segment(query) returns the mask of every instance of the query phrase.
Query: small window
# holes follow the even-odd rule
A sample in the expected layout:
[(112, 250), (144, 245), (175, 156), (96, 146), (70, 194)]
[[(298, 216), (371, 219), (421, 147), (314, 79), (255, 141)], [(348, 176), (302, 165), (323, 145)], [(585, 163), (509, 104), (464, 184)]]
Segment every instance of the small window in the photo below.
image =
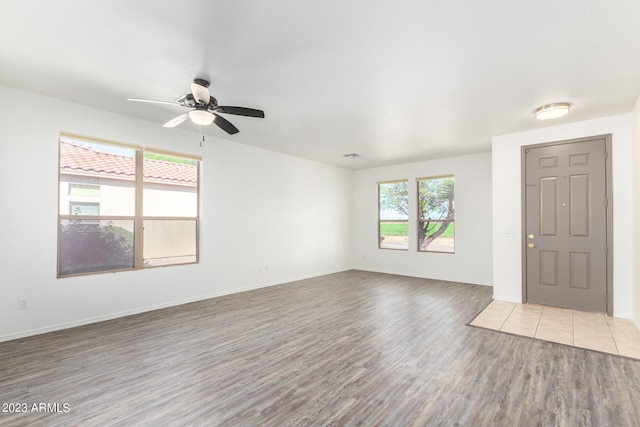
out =
[(89, 185), (73, 183), (69, 183), (69, 196), (74, 197), (81, 198), (79, 197), (100, 198), (100, 185)]
[(386, 182), (378, 184), (379, 206), (379, 220), (378, 224), (379, 236), (379, 248), (385, 249), (408, 250), (408, 181), (398, 181), (396, 182)]
[(69, 211), (74, 215), (87, 215), (91, 216), (92, 215), (99, 216), (99, 203), (85, 202), (74, 202), (70, 202)]
[(444, 176), (443, 177), (423, 178), (417, 180), (418, 194), (418, 250), (424, 252), (436, 252), (455, 253), (455, 213), (454, 190), (454, 176)]
[(58, 277), (112, 271), (197, 262), (199, 178), (199, 159), (132, 146), (61, 134), (59, 145), (59, 200)]

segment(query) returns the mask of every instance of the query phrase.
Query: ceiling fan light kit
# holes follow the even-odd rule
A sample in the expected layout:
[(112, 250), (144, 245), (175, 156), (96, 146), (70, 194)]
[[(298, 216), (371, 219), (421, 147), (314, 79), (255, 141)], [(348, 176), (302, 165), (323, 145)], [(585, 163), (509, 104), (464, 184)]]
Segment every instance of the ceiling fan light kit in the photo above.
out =
[(213, 114), (208, 111), (204, 110), (193, 110), (188, 113), (188, 115), (192, 122), (198, 125), (210, 125), (214, 121), (215, 117)]
[(192, 109), (187, 113), (182, 114), (170, 120), (163, 125), (165, 127), (174, 127), (179, 125), (188, 119), (198, 125), (205, 126), (214, 123), (229, 134), (234, 134), (240, 132), (237, 128), (225, 118), (219, 115), (221, 113), (248, 117), (265, 118), (264, 112), (261, 110), (243, 107), (227, 106), (219, 106), (217, 100), (210, 93), (208, 89), (210, 84), (207, 80), (201, 79), (194, 79), (191, 85), (191, 93), (184, 94), (172, 102), (168, 101), (158, 101), (134, 98), (129, 98), (130, 101), (167, 104), (176, 105)]
[(536, 109), (534, 112), (536, 119), (540, 120), (544, 120), (556, 118), (566, 115), (570, 109), (570, 104), (565, 102), (555, 103), (542, 106)]

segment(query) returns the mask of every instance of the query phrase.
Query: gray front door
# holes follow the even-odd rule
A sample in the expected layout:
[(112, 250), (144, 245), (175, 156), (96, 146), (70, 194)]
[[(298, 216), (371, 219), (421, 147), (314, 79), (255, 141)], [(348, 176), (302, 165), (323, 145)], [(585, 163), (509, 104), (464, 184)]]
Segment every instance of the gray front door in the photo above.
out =
[(597, 138), (525, 149), (526, 223), (526, 235), (523, 240), (526, 245), (526, 302), (601, 312), (607, 312), (607, 212), (606, 137)]

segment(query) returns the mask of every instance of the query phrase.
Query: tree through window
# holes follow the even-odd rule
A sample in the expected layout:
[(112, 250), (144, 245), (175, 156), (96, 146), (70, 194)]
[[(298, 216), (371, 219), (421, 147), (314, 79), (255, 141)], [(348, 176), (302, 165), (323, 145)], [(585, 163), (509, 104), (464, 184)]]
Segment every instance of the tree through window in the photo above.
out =
[(418, 251), (443, 252), (453, 253), (455, 249), (455, 212), (454, 189), (454, 176), (445, 176), (444, 177), (422, 178), (417, 180), (418, 192)]
[(398, 182), (386, 182), (378, 184), (379, 202), (379, 248), (384, 249), (393, 249), (408, 250), (408, 181), (400, 181)]

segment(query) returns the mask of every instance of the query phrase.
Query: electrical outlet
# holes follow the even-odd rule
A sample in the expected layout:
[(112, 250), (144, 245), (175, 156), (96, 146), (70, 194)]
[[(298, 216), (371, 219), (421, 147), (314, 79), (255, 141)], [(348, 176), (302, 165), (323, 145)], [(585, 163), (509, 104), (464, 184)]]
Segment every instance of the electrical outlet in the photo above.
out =
[(28, 300), (25, 298), (19, 298), (18, 301), (18, 309), (20, 310), (24, 310), (28, 309)]

